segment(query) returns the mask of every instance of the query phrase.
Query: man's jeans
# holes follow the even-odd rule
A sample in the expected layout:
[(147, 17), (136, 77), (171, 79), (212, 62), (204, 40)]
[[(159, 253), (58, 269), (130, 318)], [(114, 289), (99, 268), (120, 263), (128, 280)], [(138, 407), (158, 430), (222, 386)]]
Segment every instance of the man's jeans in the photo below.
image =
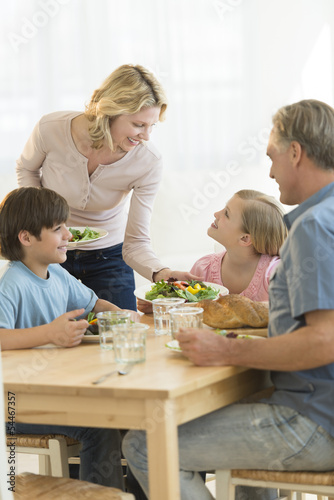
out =
[(14, 431), (18, 434), (59, 434), (68, 436), (74, 438), (83, 444), (80, 453), (80, 479), (101, 485), (124, 489), (123, 474), (121, 463), (121, 440), (119, 431), (114, 429), (88, 428), (64, 426), (26, 424), (16, 423)]
[[(178, 432), (180, 464), (180, 484), (182, 500), (214, 500), (196, 471), (238, 468), (284, 470), (315, 470), (322, 471), (334, 469), (334, 438), (315, 423), (288, 407), (258, 403), (253, 404), (234, 404), (180, 426)], [(132, 470), (149, 498), (146, 438), (144, 431), (130, 431), (123, 440), (123, 452)], [(273, 491), (256, 488), (237, 488), (237, 500), (261, 500), (274, 498)]]

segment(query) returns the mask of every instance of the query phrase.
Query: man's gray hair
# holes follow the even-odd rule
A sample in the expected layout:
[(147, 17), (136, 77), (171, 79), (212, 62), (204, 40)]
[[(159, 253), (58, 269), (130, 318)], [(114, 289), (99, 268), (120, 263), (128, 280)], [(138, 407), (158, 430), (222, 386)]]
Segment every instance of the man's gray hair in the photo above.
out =
[(302, 101), (280, 108), (273, 117), (274, 132), (279, 145), (288, 147), (292, 141), (297, 141), (305, 151), (308, 157), (318, 166), (326, 170), (332, 170), (334, 167), (334, 109), (330, 106), (323, 102), (315, 100), (302, 100)]

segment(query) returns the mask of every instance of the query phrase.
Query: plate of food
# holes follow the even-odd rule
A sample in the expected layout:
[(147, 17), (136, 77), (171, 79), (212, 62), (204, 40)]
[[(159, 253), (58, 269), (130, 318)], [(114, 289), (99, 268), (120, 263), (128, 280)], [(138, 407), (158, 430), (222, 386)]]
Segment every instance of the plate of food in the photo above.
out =
[(171, 340), (165, 344), (166, 347), (175, 352), (182, 352), (181, 348), (179, 346), (179, 342), (176, 340)]
[(99, 332), (98, 328), (97, 319), (94, 312), (90, 312), (87, 317), (87, 322), (88, 320), (89, 325), (83, 337), (82, 342), (86, 343), (87, 342), (99, 342)]
[(228, 338), (237, 339), (263, 339), (264, 337), (256, 335), (245, 333), (240, 333), (236, 331), (231, 331), (227, 332), (226, 330), (217, 331), (218, 335), (222, 335)]
[[(226, 336), (227, 338), (238, 339), (262, 339), (264, 338), (259, 336), (253, 335), (241, 334), (234, 332), (228, 332), (224, 330), (220, 331), (215, 332), (220, 335)], [(165, 346), (169, 349), (175, 352), (182, 352), (181, 348), (180, 348), (178, 340), (174, 339), (166, 343)]]
[(89, 343), (93, 342), (94, 343), (99, 342), (99, 336), (98, 334), (94, 334), (88, 333), (89, 331), (87, 330), (87, 333), (85, 333), (82, 339), (82, 342), (85, 343)]
[(67, 245), (71, 248), (96, 241), (101, 239), (105, 237), (109, 233), (105, 230), (100, 228), (92, 228), (87, 226), (85, 227), (69, 227), (69, 230), (72, 234), (72, 238)]
[(144, 285), (136, 289), (134, 293), (136, 297), (150, 303), (154, 298), (177, 297), (183, 298), (190, 303), (195, 303), (207, 299), (216, 299), (220, 295), (227, 295), (229, 292), (227, 288), (223, 286), (207, 282), (197, 280), (181, 281), (163, 281), (163, 280), (156, 283)]

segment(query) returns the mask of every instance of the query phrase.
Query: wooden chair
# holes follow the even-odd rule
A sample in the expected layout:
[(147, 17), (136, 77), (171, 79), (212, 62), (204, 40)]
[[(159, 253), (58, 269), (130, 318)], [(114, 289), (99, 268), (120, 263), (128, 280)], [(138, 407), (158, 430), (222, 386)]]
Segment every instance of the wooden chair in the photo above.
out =
[(15, 453), (37, 454), (39, 459), (39, 474), (57, 477), (69, 478), (69, 458), (78, 455), (81, 447), (80, 443), (74, 439), (63, 435), (23, 435), (25, 434), (11, 435), (7, 434), (6, 438), (7, 444), (7, 453), (10, 449), (11, 443), (15, 443)]
[(15, 475), (16, 467), (11, 471), (5, 451), (6, 443), (6, 437), (4, 420), (5, 408), (4, 406), (1, 349), (0, 351), (0, 500), (30, 500), (34, 499), (43, 500), (73, 500), (86, 500), (90, 499), (99, 500), (135, 500), (133, 495), (114, 488), (106, 487), (87, 482), (61, 477), (54, 477), (24, 473), (19, 475)]
[(74, 479), (49, 477), (28, 473), (24, 473), (16, 477), (16, 483), (15, 487), (14, 500), (30, 500), (34, 499), (43, 500), (92, 500), (136, 500), (132, 494), (123, 492), (119, 489), (102, 486), (84, 481)]
[(216, 500), (235, 500), (235, 486), (242, 485), (255, 487), (279, 489), (279, 495), (277, 500), (305, 500), (305, 493), (317, 495), (318, 500), (322, 500), (327, 497), (330, 500), (334, 500), (334, 471), (320, 472), (294, 471), (295, 472), (264, 470), (252, 470), (237, 469), (233, 470), (222, 470), (216, 471)]

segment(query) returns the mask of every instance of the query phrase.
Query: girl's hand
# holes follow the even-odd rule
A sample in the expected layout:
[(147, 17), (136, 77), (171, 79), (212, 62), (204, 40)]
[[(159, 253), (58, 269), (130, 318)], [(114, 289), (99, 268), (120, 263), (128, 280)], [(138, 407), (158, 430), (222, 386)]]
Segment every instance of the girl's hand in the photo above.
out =
[(132, 313), (131, 314), (130, 319), (134, 322), (140, 322), (141, 316), (140, 314), (135, 311), (131, 310), (124, 309), (123, 311), (128, 312)]
[(58, 317), (49, 324), (49, 341), (56, 345), (64, 347), (73, 347), (79, 345), (85, 332), (89, 325), (86, 319), (75, 320), (75, 318), (84, 313), (84, 309), (78, 309), (66, 313)]
[(153, 311), (153, 307), (151, 302), (148, 302), (141, 299), (137, 298), (137, 309), (141, 312), (147, 314), (152, 313)]
[(122, 309), (110, 302), (103, 299), (98, 299), (94, 306), (93, 311), (96, 315), (98, 312), (113, 311), (120, 311), (129, 312), (131, 313), (131, 317), (130, 319), (135, 322), (139, 322), (141, 316), (135, 311), (126, 309)]

